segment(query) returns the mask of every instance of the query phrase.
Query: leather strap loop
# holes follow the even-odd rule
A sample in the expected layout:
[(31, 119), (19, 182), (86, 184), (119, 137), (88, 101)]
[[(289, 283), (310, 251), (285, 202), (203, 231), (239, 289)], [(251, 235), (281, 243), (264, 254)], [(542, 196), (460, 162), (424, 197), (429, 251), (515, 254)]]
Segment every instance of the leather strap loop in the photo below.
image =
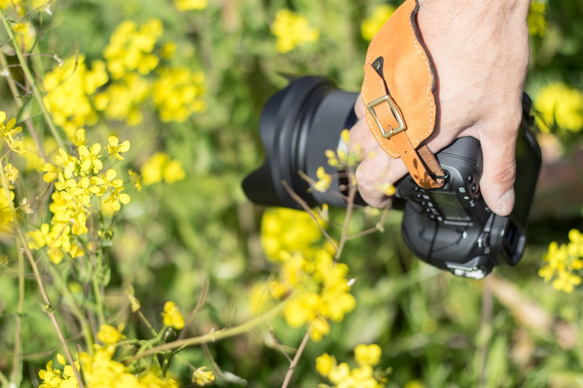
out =
[(444, 173), (436, 158), (423, 143), (435, 130), (437, 111), (434, 70), (429, 56), (421, 40), (417, 26), (416, 17), (419, 7), (417, 0), (406, 0), (395, 12), (375, 36), (368, 49), (364, 69), (365, 75), (361, 94), (366, 108), (366, 116), (368, 127), (383, 150), (394, 158), (400, 157), (404, 162), (410, 174), (419, 186), (426, 188), (442, 187), (444, 183)]

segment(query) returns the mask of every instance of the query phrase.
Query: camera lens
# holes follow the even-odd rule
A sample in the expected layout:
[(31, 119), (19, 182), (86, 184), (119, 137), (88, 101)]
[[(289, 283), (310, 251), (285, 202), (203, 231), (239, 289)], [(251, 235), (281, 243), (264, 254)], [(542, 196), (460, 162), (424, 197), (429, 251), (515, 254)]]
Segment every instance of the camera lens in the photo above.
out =
[(339, 90), (331, 80), (323, 77), (309, 76), (290, 80), (288, 86), (271, 97), (266, 104), (261, 115), (259, 133), (265, 149), (265, 161), (262, 166), (245, 178), (243, 182), (243, 189), (247, 197), (254, 202), (269, 206), (278, 206), (294, 208), (301, 208), (284, 187), (283, 181), (310, 206), (326, 203), (331, 205), (344, 206), (342, 199), (331, 193), (340, 191), (340, 180), (334, 180), (327, 194), (310, 190), (310, 185), (298, 174), (300, 170), (316, 181), (316, 171), (321, 166), (330, 174), (336, 177), (337, 171), (328, 165), (325, 150), (336, 150), (339, 145), (340, 135), (343, 129), (351, 127), (357, 120), (353, 109), (358, 93)]

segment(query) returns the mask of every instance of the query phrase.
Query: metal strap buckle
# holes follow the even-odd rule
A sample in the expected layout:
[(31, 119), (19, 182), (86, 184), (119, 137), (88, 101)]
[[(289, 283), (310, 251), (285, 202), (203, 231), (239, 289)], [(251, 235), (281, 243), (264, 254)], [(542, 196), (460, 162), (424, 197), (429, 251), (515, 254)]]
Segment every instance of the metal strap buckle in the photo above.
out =
[[(406, 129), (402, 116), (393, 99), (389, 95), (385, 95), (367, 104), (367, 108), (370, 113), (374, 119), (383, 137), (388, 139)], [(397, 121), (399, 125), (396, 129), (389, 125), (388, 132), (384, 129), (373, 108), (385, 102), (388, 104), (393, 115)]]

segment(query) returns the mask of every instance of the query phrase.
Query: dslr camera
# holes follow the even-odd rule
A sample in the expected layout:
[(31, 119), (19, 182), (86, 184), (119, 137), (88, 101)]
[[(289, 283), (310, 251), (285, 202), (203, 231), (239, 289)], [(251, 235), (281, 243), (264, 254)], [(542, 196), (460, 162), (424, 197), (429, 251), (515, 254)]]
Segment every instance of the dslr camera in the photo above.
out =
[[(429, 264), (459, 276), (478, 279), (485, 277), (495, 266), (503, 264), (513, 266), (518, 263), (524, 251), (526, 240), (525, 230), (538, 178), (541, 162), (541, 150), (533, 134), (534, 120), (530, 114), (531, 102), (525, 93), (523, 99), (523, 115), (516, 147), (517, 176), (515, 186), (516, 203), (511, 215), (504, 217), (496, 215), (488, 208), (480, 194), (480, 180), (483, 170), (482, 153), (479, 141), (471, 137), (461, 137), (435, 155), (448, 176), (443, 188), (424, 190), (408, 175), (395, 184), (396, 190), (392, 208), (403, 210), (401, 232), (404, 242), (417, 257)], [(265, 149), (266, 161), (243, 180), (243, 188), (247, 198), (258, 204), (300, 209), (299, 205), (282, 185), (282, 180), (310, 206), (326, 203), (333, 206), (347, 206), (341, 197), (331, 192), (339, 192), (346, 183), (336, 169), (328, 166), (325, 151), (341, 147), (340, 132), (357, 122), (353, 109), (358, 93), (339, 90), (332, 81), (324, 77), (308, 76), (290, 79), (288, 86), (271, 97), (267, 102), (261, 114), (259, 132)], [(314, 179), (319, 166), (324, 166), (328, 174), (341, 177), (332, 183), (329, 191), (325, 193), (309, 190), (309, 183), (297, 173), (301, 171)]]

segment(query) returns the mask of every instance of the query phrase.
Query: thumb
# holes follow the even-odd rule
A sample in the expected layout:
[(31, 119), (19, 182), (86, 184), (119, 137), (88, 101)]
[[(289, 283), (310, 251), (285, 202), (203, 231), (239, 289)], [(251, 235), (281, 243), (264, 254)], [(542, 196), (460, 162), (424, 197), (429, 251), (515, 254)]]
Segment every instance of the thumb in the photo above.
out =
[(485, 136), (480, 136), (481, 145), (483, 156), (483, 174), (480, 182), (481, 192), (484, 199), (489, 208), (495, 213), (502, 216), (506, 216), (510, 214), (514, 206), (515, 200), (514, 185), (516, 174), (516, 162), (515, 158), (516, 136), (518, 132), (518, 125), (514, 128), (507, 131), (491, 131)]

